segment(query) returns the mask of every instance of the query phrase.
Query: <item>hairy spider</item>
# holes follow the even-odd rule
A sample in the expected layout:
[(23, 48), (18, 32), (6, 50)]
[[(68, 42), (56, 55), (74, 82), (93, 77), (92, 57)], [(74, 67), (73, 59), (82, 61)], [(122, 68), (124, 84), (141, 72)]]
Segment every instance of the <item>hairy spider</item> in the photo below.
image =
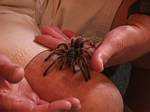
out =
[(46, 70), (45, 69), (44, 76), (48, 75), (47, 74), (49, 69), (55, 65), (57, 64), (58, 65), (59, 63), (59, 69), (62, 70), (66, 64), (67, 65), (72, 68), (73, 73), (75, 73), (77, 72), (76, 68), (78, 67), (81, 71), (86, 82), (87, 81), (91, 79), (90, 73), (88, 60), (91, 58), (91, 54), (88, 49), (90, 48), (94, 48), (95, 47), (93, 43), (89, 40), (81, 37), (79, 38), (73, 38), (72, 37), (71, 42), (72, 43), (68, 44), (63, 43), (58, 45), (55, 49), (51, 50), (51, 52), (48, 56), (44, 61), (46, 61), (52, 57), (53, 55), (57, 55), (58, 57), (50, 64)]

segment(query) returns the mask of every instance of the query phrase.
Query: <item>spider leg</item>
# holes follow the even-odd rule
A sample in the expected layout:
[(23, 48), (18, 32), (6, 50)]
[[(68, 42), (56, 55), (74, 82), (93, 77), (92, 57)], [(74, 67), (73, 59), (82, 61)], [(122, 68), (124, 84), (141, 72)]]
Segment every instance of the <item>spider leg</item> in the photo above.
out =
[(75, 65), (72, 65), (72, 69), (74, 74), (77, 72), (75, 68)]
[(51, 50), (53, 51), (48, 55), (48, 57), (44, 59), (44, 63), (45, 62), (50, 58), (51, 58), (51, 55), (52, 57), (55, 53), (55, 50)]
[(81, 71), (86, 82), (87, 81), (89, 80), (87, 76), (87, 74), (83, 65), (83, 63), (79, 57), (78, 60), (78, 64)]
[(88, 54), (87, 55), (90, 59), (92, 55), (88, 52), (89, 51), (83, 48), (82, 49), (84, 54)]
[(90, 72), (88, 65), (87, 59), (85, 57), (81, 56), (81, 60), (83, 64), (83, 66), (87, 74), (88, 79), (91, 79)]
[(77, 72), (75, 68), (75, 62), (73, 60), (71, 63), (71, 67), (73, 71), (74, 74)]
[(58, 55), (64, 55), (66, 51), (62, 49), (58, 49), (54, 51), (56, 52), (55, 53)]
[(88, 43), (91, 47), (95, 47), (95, 46), (94, 42), (88, 39), (84, 39), (83, 41), (84, 43)]
[(59, 70), (62, 70), (64, 67), (66, 63), (66, 57), (64, 55), (64, 57), (61, 64), (60, 65)]
[(65, 50), (61, 49), (53, 49), (51, 53), (50, 53), (46, 59), (44, 59), (44, 63), (45, 62), (49, 59), (55, 54), (59, 55), (63, 55), (64, 52), (65, 54)]
[(67, 44), (63, 43), (61, 43), (55, 48), (57, 49), (61, 47), (64, 47), (65, 49), (69, 49), (68, 48)]
[(71, 46), (72, 48), (75, 44), (75, 40), (76, 41), (73, 37), (71, 40)]
[(87, 49), (94, 48), (96, 47), (89, 46), (88, 47), (84, 47), (84, 49)]
[(58, 62), (61, 61), (64, 56), (60, 56), (55, 60), (57, 61), (54, 61), (48, 66), (43, 75), (46, 76), (49, 69)]

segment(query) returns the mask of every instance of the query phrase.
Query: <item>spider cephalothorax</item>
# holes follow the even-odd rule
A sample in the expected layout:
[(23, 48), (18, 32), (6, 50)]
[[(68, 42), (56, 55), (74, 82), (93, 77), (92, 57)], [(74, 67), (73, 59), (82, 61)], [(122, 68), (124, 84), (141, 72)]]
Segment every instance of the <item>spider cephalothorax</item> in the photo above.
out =
[(46, 76), (48, 71), (52, 66), (57, 65), (58, 65), (60, 70), (64, 68), (64, 66), (68, 66), (72, 68), (74, 74), (75, 73), (77, 72), (77, 68), (79, 68), (81, 71), (83, 75), (85, 80), (87, 81), (91, 79), (89, 67), (89, 59), (91, 58), (91, 54), (89, 49), (95, 47), (93, 43), (90, 41), (84, 38), (80, 38), (82, 37), (78, 38), (73, 38), (72, 37), (71, 42), (72, 43), (68, 44), (63, 43), (58, 45), (55, 49), (51, 50), (51, 53), (49, 55), (44, 61), (46, 61), (52, 57), (52, 56), (57, 55), (57, 57), (48, 67), (44, 73), (44, 76)]

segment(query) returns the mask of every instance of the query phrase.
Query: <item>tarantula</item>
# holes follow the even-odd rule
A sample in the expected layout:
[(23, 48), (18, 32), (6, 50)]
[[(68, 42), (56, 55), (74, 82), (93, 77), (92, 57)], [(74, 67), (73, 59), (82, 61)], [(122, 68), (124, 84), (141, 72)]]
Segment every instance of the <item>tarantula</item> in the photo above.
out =
[(95, 47), (93, 43), (89, 40), (81, 37), (79, 38), (73, 38), (71, 39), (71, 43), (69, 44), (62, 43), (58, 45), (55, 49), (51, 50), (51, 52), (48, 56), (44, 61), (48, 61), (48, 59), (50, 59), (53, 55), (57, 55), (58, 57), (50, 64), (46, 70), (45, 69), (44, 76), (48, 75), (47, 74), (49, 69), (55, 65), (57, 64), (58, 65), (59, 63), (59, 69), (62, 70), (66, 64), (67, 65), (72, 68), (73, 73), (75, 73), (77, 72), (76, 68), (78, 67), (79, 71), (80, 69), (82, 74), (86, 82), (87, 81), (91, 79), (90, 73), (88, 60), (91, 58), (91, 54), (88, 49), (90, 48), (94, 48)]

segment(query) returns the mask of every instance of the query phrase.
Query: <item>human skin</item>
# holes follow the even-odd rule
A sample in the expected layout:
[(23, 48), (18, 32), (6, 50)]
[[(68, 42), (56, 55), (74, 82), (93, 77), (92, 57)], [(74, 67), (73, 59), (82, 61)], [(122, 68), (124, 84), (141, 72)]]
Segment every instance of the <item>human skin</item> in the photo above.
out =
[[(15, 14), (6, 14), (0, 16), (0, 26), (4, 26), (0, 28), (1, 40), (0, 49), (1, 53), (7, 55), (13, 62), (11, 63), (16, 63), (21, 65), (24, 67), (28, 64), (35, 55), (40, 53), (42, 51), (46, 50), (46, 48), (44, 48), (33, 41), (35, 37), (39, 32), (38, 27), (36, 27), (34, 22), (30, 18), (25, 15)], [(10, 88), (9, 87), (6, 93), (5, 91), (7, 87), (3, 81), (2, 83), (1, 90), (0, 95), (1, 93), (1, 98), (4, 99), (0, 106), (2, 111), (6, 111), (10, 112), (14, 111), (18, 112), (22, 111), (25, 112), (29, 112), (34, 110), (34, 112), (45, 112), (49, 111), (54, 112), (60, 111), (65, 109), (66, 111), (71, 109), (75, 110), (81, 108), (80, 101), (77, 99), (73, 98), (69, 96), (59, 100), (58, 103), (56, 100), (52, 102), (45, 102), (45, 100), (42, 104), (39, 102), (43, 99), (40, 100), (37, 93), (33, 92), (35, 91), (31, 89), (31, 87), (25, 79), (23, 79), (23, 80), (14, 85), (9, 83), (8, 84)], [(104, 85), (104, 87), (106, 90), (108, 94), (107, 96), (111, 97), (111, 92), (113, 92), (113, 95), (117, 95), (114, 97), (118, 98), (118, 100), (120, 107), (119, 109), (122, 109), (122, 99), (118, 91), (114, 85), (107, 79), (106, 79), (110, 85), (110, 89)], [(103, 109), (107, 109), (105, 103), (101, 103), (105, 105), (102, 105)], [(101, 99), (102, 102), (108, 101), (107, 97), (105, 97), (106, 99)], [(86, 101), (89, 105), (91, 103), (89, 102), (88, 101), (88, 97)], [(111, 102), (116, 100), (109, 98)], [(30, 108), (28, 104), (32, 103)], [(8, 70), (7, 69), (8, 65), (6, 68), (6, 72)], [(23, 103), (18, 103), (18, 101), (22, 102)], [(106, 95), (104, 93), (103, 95), (104, 97)], [(116, 107), (112, 105), (111, 107)], [(40, 103), (41, 105), (37, 105)], [(11, 18), (13, 19), (8, 19)], [(19, 86), (20, 88), (17, 87)], [(55, 87), (54, 90), (56, 89)]]
[[(104, 66), (105, 67), (108, 67), (113, 65), (125, 63), (133, 60), (141, 56), (142, 56), (150, 51), (150, 43), (149, 45), (150, 39), (150, 31), (149, 33), (150, 28), (149, 23), (150, 25), (150, 17), (145, 15), (137, 14), (130, 16), (127, 22), (127, 25), (118, 26), (109, 32), (105, 35), (104, 40), (97, 48), (94, 52), (91, 63), (93, 64), (93, 68), (98, 71), (103, 71)], [(67, 43), (68, 41), (69, 40), (64, 40), (63, 36), (64, 36), (63, 32), (61, 32), (58, 28), (54, 27), (43, 27), (41, 30), (43, 34), (35, 39), (35, 41), (49, 48), (54, 48), (60, 43)]]
[[(144, 80), (146, 74), (146, 77), (149, 72), (142, 72), (140, 68), (143, 68), (143, 71), (149, 71), (149, 55), (146, 55), (146, 57), (141, 57), (148, 53), (150, 50), (150, 22), (150, 17), (146, 15), (138, 14), (134, 14), (129, 17), (126, 21), (126, 25), (122, 25), (115, 28), (106, 34), (104, 40), (95, 51), (93, 55), (91, 63), (92, 63), (94, 69), (98, 71), (102, 71), (105, 67), (108, 67), (113, 65), (122, 64), (127, 62), (135, 60), (134, 62), (134, 69), (138, 71), (139, 69), (141, 73), (134, 72), (134, 76), (131, 78), (133, 79), (129, 86), (132, 86), (127, 90), (126, 103), (128, 104), (129, 101), (129, 106), (134, 109), (138, 107), (142, 110), (144, 109), (144, 106), (137, 104), (140, 106), (134, 106), (136, 103), (141, 101), (136, 101), (134, 99), (142, 98), (143, 98), (144, 95), (147, 99), (148, 97), (149, 96), (145, 93), (149, 93), (150, 89), (146, 89), (142, 92), (141, 93), (142, 90), (137, 88), (147, 87), (148, 86), (150, 81), (148, 79), (150, 78), (145, 78), (148, 80), (146, 81)], [(57, 36), (53, 35), (56, 33), (53, 33), (52, 35), (51, 28), (47, 27), (43, 27), (45, 28), (42, 28), (42, 35), (36, 38), (36, 42), (38, 42), (50, 48), (53, 47), (52, 44), (46, 44), (49, 43), (52, 38), (53, 41), (53, 45), (57, 45), (57, 43), (65, 42), (63, 41), (65, 40), (58, 39)], [(142, 101), (141, 104), (150, 104), (143, 101)], [(134, 94), (136, 94), (135, 98), (133, 99), (132, 96)], [(61, 31), (56, 30), (57, 34)], [(137, 60), (134, 59), (140, 58)], [(133, 103), (131, 105), (130, 101), (131, 102)], [(63, 35), (59, 36), (62, 37), (62, 36)]]
[[(38, 112), (46, 112), (50, 111), (51, 112), (55, 112), (60, 111), (65, 109), (66, 111), (72, 109), (74, 110), (82, 108), (80, 106), (80, 101), (71, 97), (70, 95), (66, 95), (62, 100), (55, 101), (53, 98), (49, 104), (45, 98), (45, 100), (41, 100), (38, 95), (38, 94), (34, 92), (31, 88), (26, 79), (21, 80), (23, 81), (17, 82), (22, 79), (20, 77), (19, 79), (15, 79), (17, 83), (14, 85), (6, 81), (2, 80), (1, 87), (0, 91), (1, 89), (0, 95), (1, 93), (1, 111), (6, 111), (10, 112), (15, 111), (21, 112), (19, 111), (28, 112), (33, 112), (31, 111)], [(103, 79), (104, 80), (99, 80), (100, 82), (100, 89), (98, 89), (99, 92), (97, 93), (99, 97), (103, 97), (99, 100), (101, 103), (101, 110), (108, 112), (107, 109), (116, 109), (115, 111), (118, 112), (122, 112), (123, 108), (122, 99), (120, 95), (120, 94), (116, 88), (112, 83), (112, 82), (100, 75), (99, 79)], [(30, 46), (32, 46), (32, 49), (30, 49), (30, 56), (34, 55), (35, 49), (39, 49), (38, 45), (33, 42), (31, 37), (34, 34), (30, 33), (30, 34), (23, 30), (20, 30), (20, 32), (26, 32), (26, 37), (22, 36), (21, 41), (20, 39), (21, 46), (23, 45), (27, 46), (27, 47), (19, 47), (19, 50), (23, 51), (27, 48), (28, 48), (28, 44), (30, 43)], [(89, 99), (89, 97), (83, 98), (87, 101), (85, 101), (88, 105), (92, 104), (88, 101), (90, 100), (90, 101), (94, 100), (93, 103), (96, 103), (97, 95), (95, 97), (95, 92), (93, 91), (94, 92)], [(7, 43), (4, 44), (10, 43), (9, 44), (11, 43), (11, 46), (6, 46), (9, 48), (13, 48), (13, 42), (14, 42), (14, 45), (18, 45), (18, 39), (15, 35), (16, 38), (13, 39), (16, 41), (10, 42), (7, 39)], [(11, 50), (4, 53), (8, 53), (11, 58), (11, 54), (16, 50), (12, 50), (8, 49)], [(17, 61), (16, 58), (17, 60), (21, 56), (16, 54), (15, 59), (12, 61)], [(11, 72), (10, 71), (8, 66), (6, 62), (7, 67), (6, 65), (5, 71)], [(45, 85), (49, 85), (47, 84), (42, 83), (39, 85), (41, 85), (47, 89)], [(54, 93), (52, 92), (58, 89), (57, 88), (55, 88), (48, 92)], [(9, 35), (4, 33), (3, 36), (4, 38), (8, 36)], [(112, 103), (117, 100), (116, 104), (119, 106), (112, 105), (116, 103)], [(7, 80), (14, 81), (12, 77), (11, 79), (7, 79)], [(4, 50), (5, 52), (5, 46), (1, 46)], [(25, 65), (24, 61), (22, 61), (22, 65)], [(10, 25), (9, 27), (11, 31), (12, 26)], [(93, 86), (95, 81), (96, 80), (91, 80), (94, 81), (92, 84)], [(107, 81), (106, 85), (104, 84), (105, 80)], [(71, 82), (68, 83), (72, 84), (73, 79), (72, 81), (70, 80)], [(2, 61), (1, 62), (5, 60), (1, 57)], [(26, 57), (29, 58), (28, 56), (26, 53)], [(11, 36), (13, 36), (13, 33), (11, 33)], [(2, 74), (2, 76), (7, 76), (3, 74)], [(13, 76), (10, 73), (9, 76)], [(75, 79), (73, 83), (76, 83)], [(50, 96), (50, 93), (46, 95)], [(110, 108), (107, 108), (107, 106), (110, 106)], [(5, 38), (4, 40), (2, 39), (5, 43)], [(94, 78), (97, 80), (98, 80), (98, 78)], [(89, 87), (92, 89), (91, 85)], [(19, 27), (18, 31), (21, 28)], [(25, 42), (25, 40), (28, 41), (28, 42)], [(10, 64), (13, 65), (13, 62)], [(100, 74), (97, 74), (96, 77)], [(28, 81), (31, 81), (30, 78)], [(7, 60), (9, 60), (10, 61), (8, 57)], [(2, 31), (5, 31), (5, 27), (4, 30)], [(52, 86), (55, 87), (55, 85)], [(44, 58), (39, 58), (42, 59)], [(67, 80), (67, 75), (66, 78)], [(42, 80), (43, 76), (41, 79)], [(92, 99), (95, 98), (96, 98), (96, 99)], [(94, 110), (97, 111), (99, 110)]]
[[(5, 13), (7, 14), (0, 14), (0, 39), (1, 37), (0, 46), (0, 112), (53, 112), (60, 112), (66, 110), (71, 110), (73, 105), (74, 110), (75, 108), (79, 109), (81, 108), (79, 99), (74, 98), (70, 98), (60, 99), (56, 101), (50, 102), (45, 101), (39, 98), (38, 94), (33, 91), (31, 87), (27, 81), (24, 77), (24, 67), (27, 62), (34, 57), (36, 53), (38, 53), (45, 49), (38, 45), (33, 42), (33, 40), (35, 37), (36, 33), (38, 33), (38, 29), (36, 25), (33, 20), (29, 17), (25, 15), (21, 14)], [(29, 52), (30, 48), (33, 52)]]
[[(107, 43), (108, 42), (114, 44), (110, 46), (117, 46), (116, 47), (117, 50), (115, 54), (113, 50), (109, 52), (108, 48), (108, 53), (105, 55), (109, 57), (102, 56), (101, 52), (103, 48), (103, 46), (102, 46), (95, 52), (97, 56), (103, 58), (106, 67), (109, 66), (113, 65), (120, 64), (131, 61), (133, 65), (129, 86), (126, 92), (125, 98), (125, 102), (133, 111), (140, 112), (149, 112), (150, 110), (149, 103), (150, 105), (150, 96), (149, 98), (150, 90), (148, 86), (149, 84), (150, 86), (150, 79), (149, 75), (150, 71), (150, 59), (149, 61), (150, 55), (149, 53), (150, 49), (150, 25), (150, 17), (145, 15), (136, 14), (131, 16), (128, 21), (128, 25), (123, 28), (114, 29), (113, 31), (108, 34), (108, 40), (104, 41)], [(109, 35), (113, 35), (111, 34), (118, 35), (116, 36), (119, 41), (121, 41), (120, 43), (110, 38), (109, 39)], [(123, 33), (119, 34), (115, 33), (115, 29)], [(114, 51), (116, 49), (113, 47)], [(105, 50), (105, 44), (107, 46), (105, 43), (104, 48)], [(94, 56), (93, 59), (95, 58)]]
[[(71, 109), (71, 102), (80, 103), (74, 98), (70, 98), (54, 101), (50, 103), (47, 102), (39, 98), (39, 97), (32, 89), (25, 78), (24, 77), (24, 69), (18, 65), (13, 63), (10, 59), (3, 54), (0, 53), (0, 94), (0, 112), (58, 112), (58, 111), (60, 112), (66, 110), (66, 111)], [(76, 106), (75, 104), (74, 106)]]
[[(118, 59), (120, 62), (120, 59), (119, 58), (115, 58)], [(135, 26), (136, 26), (136, 25), (135, 24)], [(144, 27), (145, 27), (145, 26), (144, 25)], [(143, 35), (142, 34), (142, 36), (143, 36)], [(111, 57), (111, 59), (112, 59), (112, 58)], [(108, 63), (108, 65), (109, 65), (109, 64)]]
[[(76, 72), (78, 73), (74, 74), (69, 66), (65, 67), (63, 70), (59, 70), (56, 65), (56, 67), (48, 72), (47, 76), (43, 76), (44, 72), (51, 62), (56, 61), (54, 57), (45, 62), (42, 60), (46, 59), (50, 52), (49, 51), (45, 51), (40, 53), (30, 61), (30, 62), (25, 68), (26, 77), (33, 89), (40, 97), (41, 98), (45, 100), (50, 102), (54, 100), (61, 99), (73, 96), (79, 99), (81, 103), (82, 107), (80, 111), (81, 112), (110, 112), (123, 112), (123, 105), (122, 98), (119, 91), (118, 90), (112, 82), (107, 78), (102, 73), (96, 72), (90, 69), (91, 79), (87, 81), (85, 81), (81, 72)], [(73, 112), (75, 111), (70, 111)]]
[[(63, 100), (58, 99), (61, 97), (54, 99), (51, 96), (55, 90), (59, 89), (61, 89), (52, 84), (51, 83), (51, 87), (53, 86), (54, 88), (47, 92), (47, 87), (43, 85), (47, 85), (52, 81), (48, 80), (47, 80), (46, 84), (45, 81), (40, 83), (38, 82), (36, 86), (37, 87), (41, 86), (45, 88), (46, 92), (45, 92), (49, 99), (47, 99), (43, 97), (41, 97), (43, 94), (43, 90), (39, 92), (39, 93), (34, 92), (31, 87), (36, 87), (34, 86), (29, 85), (26, 79), (22, 79), (24, 73), (18, 73), (21, 68), (21, 72), (25, 72), (22, 70), (24, 69), (19, 67), (19, 65), (14, 65), (14, 63), (10, 61), (7, 57), (2, 54), (0, 55), (2, 60), (0, 61), (2, 66), (1, 67), (1, 72), (3, 77), (1, 80), (0, 87), (1, 87), (0, 92), (1, 97), (0, 108), (1, 111), (8, 111), (13, 112), (11, 111), (19, 112), (23, 111), (24, 112), (46, 112), (50, 111), (51, 112), (55, 112), (63, 110), (73, 110), (80, 109), (80, 101), (74, 98), (71, 97), (76, 95), (72, 94), (68, 95), (66, 95), (60, 98)], [(85, 90), (85, 94), (86, 94), (90, 95), (86, 97), (83, 97), (85, 103), (83, 103), (88, 105), (83, 107), (87, 109), (88, 109), (89, 105), (91, 105), (91, 101), (93, 101), (93, 103), (101, 104), (101, 110), (108, 112), (107, 110), (110, 109), (109, 111), (111, 112), (112, 108), (115, 112), (122, 112), (123, 108), (122, 99), (120, 94), (117, 88), (108, 79), (101, 75), (100, 77), (98, 72), (95, 76), (100, 78), (95, 78), (95, 80), (92, 80), (91, 84), (86, 85), (82, 85), (92, 89), (97, 89), (95, 90), (99, 92), (95, 92), (92, 90), (90, 91), (94, 93), (89, 94), (89, 90), (88, 92), (86, 87)], [(79, 77), (79, 79), (76, 83), (76, 80), (69, 80), (70, 82), (68, 83), (72, 84), (74, 81), (74, 84), (80, 83), (85, 81), (83, 80), (80, 81), (81, 77)], [(41, 70), (35, 65), (39, 65), (41, 64), (33, 63), (36, 64), (32, 67), (35, 67), (39, 72), (40, 74)], [(94, 111), (96, 112), (100, 109), (97, 109), (97, 105), (95, 105)], [(78, 94), (80, 94), (80, 90), (82, 90), (82, 86), (78, 89)], [(31, 80), (29, 77), (28, 82), (35, 81), (39, 81), (37, 80)], [(97, 97), (103, 97), (101, 98), (100, 99), (98, 103), (97, 101)], [(96, 85), (97, 87), (98, 85), (98, 89), (92, 87)], [(63, 78), (66, 78), (66, 82), (68, 82), (67, 79), (67, 75)], [(56, 73), (55, 75), (56, 77), (52, 78), (54, 79), (58, 77)], [(40, 76), (40, 80), (44, 79), (43, 75), (42, 78)], [(8, 82), (12, 82), (16, 83), (17, 84), (13, 84)], [(100, 82), (99, 83), (94, 81), (98, 80)], [(33, 73), (32, 70), (29, 69), (30, 72)], [(6, 75), (6, 71), (10, 73)], [(12, 71), (16, 72), (12, 75)], [(66, 84), (64, 83), (60, 83), (61, 85)], [(30, 52), (31, 54), (32, 52), (33, 48)], [(43, 57), (39, 59), (43, 60)], [(28, 73), (26, 73), (26, 76), (28, 76)], [(3, 78), (9, 81), (3, 80)], [(54, 84), (58, 82), (56, 80)], [(46, 102), (48, 101), (52, 102), (50, 103)], [(111, 106), (108, 109), (107, 106)], [(19, 70), (14, 69), (16, 68), (19, 69)], [(45, 99), (43, 100), (40, 99), (41, 98)], [(21, 48), (22, 50), (25, 48)], [(65, 92), (68, 94), (67, 91)], [(82, 95), (84, 96), (83, 92)], [(39, 96), (37, 95), (41, 95), (40, 97)], [(113, 102), (116, 101), (116, 103)], [(117, 106), (114, 105), (119, 105)]]

